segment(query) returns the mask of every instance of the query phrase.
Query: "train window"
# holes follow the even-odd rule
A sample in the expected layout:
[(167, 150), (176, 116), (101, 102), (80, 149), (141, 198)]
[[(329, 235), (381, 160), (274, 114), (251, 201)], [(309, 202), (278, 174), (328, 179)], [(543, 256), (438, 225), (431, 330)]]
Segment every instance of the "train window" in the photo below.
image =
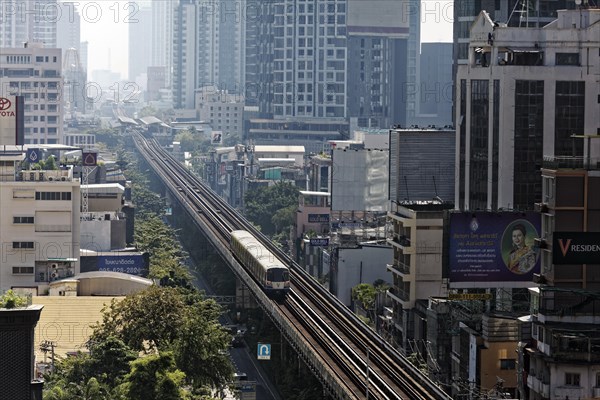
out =
[(278, 268), (273, 268), (268, 270), (267, 277), (268, 280), (276, 282), (289, 280), (289, 274), (287, 270), (288, 269)]

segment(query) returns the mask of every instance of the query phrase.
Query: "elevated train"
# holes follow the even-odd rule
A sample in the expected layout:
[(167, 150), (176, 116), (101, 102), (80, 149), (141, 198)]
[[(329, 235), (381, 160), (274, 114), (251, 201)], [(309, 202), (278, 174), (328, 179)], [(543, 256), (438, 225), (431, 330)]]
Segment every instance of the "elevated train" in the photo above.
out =
[(236, 257), (248, 270), (268, 296), (282, 298), (290, 291), (290, 276), (288, 267), (280, 261), (257, 239), (250, 232), (241, 230), (231, 232), (231, 249)]

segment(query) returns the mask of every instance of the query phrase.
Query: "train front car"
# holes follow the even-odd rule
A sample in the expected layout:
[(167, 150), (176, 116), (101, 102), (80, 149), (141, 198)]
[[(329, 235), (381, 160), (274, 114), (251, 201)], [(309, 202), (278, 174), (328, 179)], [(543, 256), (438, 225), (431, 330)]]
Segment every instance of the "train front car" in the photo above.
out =
[(233, 252), (242, 263), (247, 270), (256, 280), (267, 295), (273, 298), (284, 298), (290, 288), (289, 277), (289, 269), (283, 264), (264, 246), (250, 232), (244, 231), (233, 231), (231, 238), (231, 247)]
[(276, 264), (270, 265), (267, 269), (266, 279), (265, 281), (264, 288), (268, 295), (279, 298), (284, 298), (290, 290), (290, 278), (289, 269), (282, 264)]

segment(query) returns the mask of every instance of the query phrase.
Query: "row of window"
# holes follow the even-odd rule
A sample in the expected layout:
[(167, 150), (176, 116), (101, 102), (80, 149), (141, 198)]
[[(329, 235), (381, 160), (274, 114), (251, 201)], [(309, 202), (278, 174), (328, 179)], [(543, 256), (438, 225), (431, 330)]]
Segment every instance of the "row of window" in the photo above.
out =
[(13, 223), (16, 224), (33, 224), (34, 222), (34, 217), (32, 216), (14, 216), (13, 219)]
[(38, 200), (63, 200), (70, 201), (71, 199), (71, 192), (36, 192), (35, 195), (35, 199)]
[(15, 241), (13, 242), (12, 243), (12, 248), (15, 249), (34, 249), (34, 242), (22, 241)]

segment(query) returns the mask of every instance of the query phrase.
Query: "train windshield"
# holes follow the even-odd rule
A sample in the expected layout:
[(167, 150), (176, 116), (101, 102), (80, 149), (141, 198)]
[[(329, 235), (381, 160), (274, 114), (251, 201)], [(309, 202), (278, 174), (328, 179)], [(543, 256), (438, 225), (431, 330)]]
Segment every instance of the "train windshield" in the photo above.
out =
[(287, 269), (281, 268), (272, 268), (268, 270), (267, 275), (267, 280), (274, 282), (288, 281), (289, 279), (289, 272)]

